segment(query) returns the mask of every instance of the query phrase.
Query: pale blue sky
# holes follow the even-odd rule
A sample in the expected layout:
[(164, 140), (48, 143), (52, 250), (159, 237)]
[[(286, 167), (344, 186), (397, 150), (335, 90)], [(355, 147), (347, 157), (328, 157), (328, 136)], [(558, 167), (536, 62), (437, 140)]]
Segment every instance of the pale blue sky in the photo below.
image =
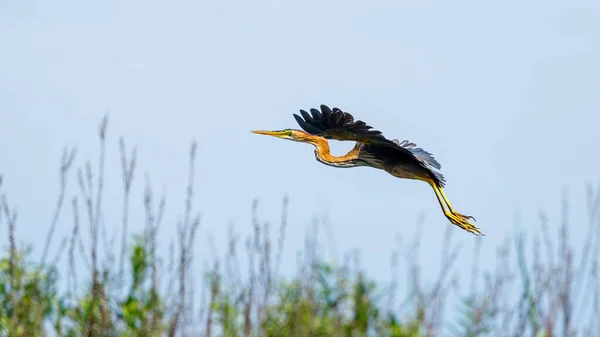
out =
[[(446, 221), (430, 188), (424, 183), (396, 179), (383, 172), (369, 169), (333, 169), (315, 161), (311, 146), (251, 134), (249, 130), (297, 127), (291, 114), (324, 103), (353, 113), (391, 138), (408, 139), (435, 155), (447, 180), (447, 194), (457, 211), (475, 216), (484, 233), (483, 258), (492, 258), (495, 249), (512, 230), (515, 211), (520, 210), (524, 227), (538, 227), (537, 212), (543, 208), (558, 220), (562, 187), (568, 188), (575, 204), (571, 212), (574, 229), (586, 228), (583, 199), (585, 181), (598, 182), (600, 158), (597, 154), (600, 93), (600, 3), (592, 0), (554, 1), (302, 1), (252, 1), (104, 1), (92, 4), (73, 1), (0, 1), (0, 170), (5, 176), (3, 189), (19, 210), (18, 239), (39, 245), (43, 243), (56, 197), (60, 153), (64, 145), (78, 145), (80, 158), (95, 158), (97, 123), (105, 112), (110, 111), (107, 204), (107, 224), (118, 226), (121, 202), (117, 136), (125, 135), (128, 145), (139, 146), (139, 169), (147, 170), (158, 189), (166, 185), (170, 202), (161, 238), (172, 237), (184, 193), (189, 142), (195, 138), (199, 144), (196, 206), (204, 213), (198, 252), (205, 252), (206, 232), (213, 233), (222, 248), (228, 223), (233, 220), (238, 232), (249, 232), (251, 198), (260, 198), (260, 218), (278, 223), (282, 195), (290, 194), (287, 262), (295, 264), (295, 252), (313, 214), (328, 213), (339, 252), (360, 248), (363, 265), (377, 277), (389, 277), (389, 254), (395, 247), (397, 233), (411, 239), (419, 213), (427, 214), (422, 230), (427, 236), (422, 245), (424, 266), (436, 271)], [(138, 171), (131, 221), (141, 220), (142, 171)], [(469, 252), (475, 237), (456, 228), (453, 236), (465, 244), (463, 266), (470, 264)], [(59, 235), (70, 231), (70, 208), (65, 209)], [(351, 144), (334, 144), (336, 154), (350, 148)], [(573, 240), (581, 240), (583, 234), (572, 233)]]

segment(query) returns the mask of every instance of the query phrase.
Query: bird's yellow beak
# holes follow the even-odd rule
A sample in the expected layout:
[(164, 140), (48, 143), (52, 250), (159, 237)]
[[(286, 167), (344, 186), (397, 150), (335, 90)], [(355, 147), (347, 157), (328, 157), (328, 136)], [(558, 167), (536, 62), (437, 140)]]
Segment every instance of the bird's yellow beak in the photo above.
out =
[(257, 130), (253, 130), (250, 132), (257, 134), (267, 135), (276, 137), (281, 138), (286, 137), (284, 136), (289, 136), (289, 132), (283, 131), (275, 131)]

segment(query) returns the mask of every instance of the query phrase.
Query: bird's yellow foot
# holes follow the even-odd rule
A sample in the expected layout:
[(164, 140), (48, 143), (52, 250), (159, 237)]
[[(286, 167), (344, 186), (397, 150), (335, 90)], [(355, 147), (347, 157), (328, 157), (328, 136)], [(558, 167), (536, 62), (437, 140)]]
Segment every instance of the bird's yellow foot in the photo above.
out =
[(467, 220), (472, 219), (473, 219), (473, 217), (467, 216), (457, 213), (451, 213), (449, 212), (445, 214), (449, 221), (453, 224), (475, 235), (484, 235), (476, 226), (472, 224)]
[(473, 220), (476, 221), (476, 219), (472, 216), (468, 215), (464, 215), (454, 211), (451, 211), (453, 215), (454, 215), (467, 221), (469, 220)]

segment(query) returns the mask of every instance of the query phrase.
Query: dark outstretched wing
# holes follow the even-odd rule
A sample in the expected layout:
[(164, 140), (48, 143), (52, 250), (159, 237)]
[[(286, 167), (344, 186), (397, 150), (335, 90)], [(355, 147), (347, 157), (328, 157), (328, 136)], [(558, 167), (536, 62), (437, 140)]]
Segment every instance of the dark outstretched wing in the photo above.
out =
[(310, 114), (304, 110), (300, 110), (301, 116), (294, 114), (294, 117), (302, 129), (308, 133), (329, 139), (358, 141), (369, 144), (390, 147), (409, 152), (420, 162), (425, 166), (431, 168), (440, 169), (441, 165), (437, 161), (432, 154), (418, 147), (413, 143), (406, 140), (400, 142), (396, 139), (390, 140), (383, 136), (381, 132), (375, 129), (361, 120), (355, 120), (353, 116), (349, 113), (336, 108), (331, 109), (325, 105), (321, 105), (319, 110), (314, 108), (310, 109)]
[(302, 129), (308, 133), (329, 139), (359, 141), (365, 143), (372, 144), (376, 143), (381, 145), (396, 146), (396, 144), (384, 137), (380, 131), (374, 129), (361, 120), (354, 120), (354, 116), (337, 108), (330, 109), (327, 105), (320, 105), (321, 111), (314, 108), (310, 109), (310, 114), (304, 110), (300, 110), (301, 116), (294, 114), (294, 117)]

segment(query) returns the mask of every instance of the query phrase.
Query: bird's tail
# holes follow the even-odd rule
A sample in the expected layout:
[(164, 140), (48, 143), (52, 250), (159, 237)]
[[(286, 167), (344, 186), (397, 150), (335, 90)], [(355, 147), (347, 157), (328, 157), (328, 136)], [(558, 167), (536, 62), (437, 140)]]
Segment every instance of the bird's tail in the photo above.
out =
[(433, 177), (434, 182), (440, 187), (444, 187), (446, 183), (444, 176), (439, 172), (434, 170), (430, 170), (431, 173)]

